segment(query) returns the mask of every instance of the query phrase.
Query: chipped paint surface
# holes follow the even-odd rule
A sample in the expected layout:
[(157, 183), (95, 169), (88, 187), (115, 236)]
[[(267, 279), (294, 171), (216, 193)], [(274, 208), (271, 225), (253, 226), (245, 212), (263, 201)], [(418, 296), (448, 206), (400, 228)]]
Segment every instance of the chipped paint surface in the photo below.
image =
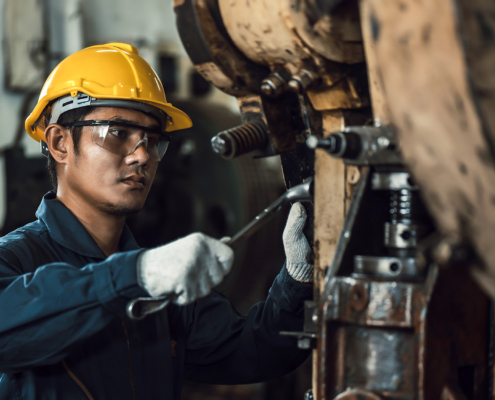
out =
[[(333, 17), (324, 17), (314, 25), (309, 22), (305, 9), (305, 3), (293, 0), (219, 0), (219, 5), (224, 23), (230, 36), (236, 45), (248, 58), (257, 63), (268, 66), (283, 65), (288, 63), (299, 64), (303, 59), (324, 57), (334, 61), (351, 63), (362, 62), (364, 58), (364, 53), (360, 38), (359, 19), (347, 12)], [(251, 17), (256, 14), (256, 18)]]
[(483, 275), (489, 278), (493, 287), (495, 280), (495, 247), (493, 243), (495, 231), (495, 161), (490, 153), (490, 143), (486, 140), (470, 82), (467, 78), (470, 74), (459, 34), (463, 21), (459, 21), (455, 3), (450, 0), (441, 0), (432, 2), (367, 0), (362, 21), (370, 20), (365, 37), (370, 37), (373, 48), (371, 61), (389, 109), (391, 122), (398, 127), (403, 155), (422, 191), (423, 198), (441, 230), (454, 239), (466, 238), (471, 241), (491, 273)]
[(423, 285), (401, 282), (390, 282), (370, 281), (362, 279), (347, 277), (336, 277), (330, 292), (333, 299), (326, 318), (330, 320), (338, 320), (370, 326), (407, 327), (413, 327), (413, 314), (415, 310), (413, 306), (413, 296), (423, 296)]
[(219, 69), (217, 65), (212, 62), (209, 62), (198, 65), (195, 65), (196, 70), (208, 81), (220, 89), (224, 89), (232, 87), (234, 85), (232, 80)]

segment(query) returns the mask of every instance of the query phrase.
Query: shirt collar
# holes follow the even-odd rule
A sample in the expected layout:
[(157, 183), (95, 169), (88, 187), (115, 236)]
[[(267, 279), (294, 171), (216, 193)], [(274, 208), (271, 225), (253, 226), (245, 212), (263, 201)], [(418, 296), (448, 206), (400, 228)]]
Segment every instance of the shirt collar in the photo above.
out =
[[(61, 245), (75, 252), (84, 256), (95, 258), (105, 259), (106, 256), (95, 241), (76, 217), (61, 201), (57, 200), (54, 192), (48, 192), (43, 198), (41, 203), (36, 213), (36, 217), (42, 221), (46, 225), (52, 239)], [(140, 249), (127, 225), (125, 223), (119, 244), (120, 251), (127, 251)]]

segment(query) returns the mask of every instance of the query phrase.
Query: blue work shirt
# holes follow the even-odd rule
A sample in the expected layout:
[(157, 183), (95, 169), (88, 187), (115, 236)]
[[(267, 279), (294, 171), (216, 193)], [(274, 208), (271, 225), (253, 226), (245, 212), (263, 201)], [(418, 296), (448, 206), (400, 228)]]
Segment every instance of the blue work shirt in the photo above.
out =
[(254, 305), (246, 316), (240, 315), (225, 297), (216, 292), (187, 306), (172, 305), (137, 322), (125, 317), (125, 308), (130, 299), (149, 295), (137, 283), (136, 262), (141, 251), (126, 225), (120, 240), (120, 252), (107, 257), (75, 216), (50, 192), (44, 198), (36, 214), (38, 220), (14, 231), (0, 239), (0, 400), (81, 399), (109, 400), (179, 399), (182, 380), (219, 384), (242, 384), (264, 381), (284, 375), (302, 363), (310, 352), (298, 350), (294, 339), (280, 336), (279, 331), (301, 331), (303, 324), (303, 302), (312, 296), (312, 286), (294, 281), (284, 267), (272, 286), (266, 301)]

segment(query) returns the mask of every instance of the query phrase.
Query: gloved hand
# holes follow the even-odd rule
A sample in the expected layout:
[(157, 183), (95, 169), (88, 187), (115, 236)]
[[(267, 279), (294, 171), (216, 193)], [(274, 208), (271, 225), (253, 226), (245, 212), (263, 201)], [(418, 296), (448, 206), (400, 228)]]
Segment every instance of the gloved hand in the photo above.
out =
[(312, 263), (308, 262), (308, 258), (310, 258), (312, 250), (303, 232), (303, 230), (307, 217), (306, 211), (303, 205), (299, 202), (292, 205), (288, 218), (286, 226), (283, 233), (283, 242), (286, 255), (286, 267), (290, 276), (297, 281), (302, 282), (313, 282), (313, 272), (314, 268)]
[(143, 252), (138, 259), (137, 273), (140, 286), (149, 292), (151, 296), (155, 297), (170, 293), (180, 294), (175, 301), (176, 304), (183, 305), (191, 303), (198, 299), (207, 295), (213, 287), (219, 284), (230, 270), (233, 262), (234, 252), (230, 247), (217, 240), (200, 233), (193, 233), (174, 242)]

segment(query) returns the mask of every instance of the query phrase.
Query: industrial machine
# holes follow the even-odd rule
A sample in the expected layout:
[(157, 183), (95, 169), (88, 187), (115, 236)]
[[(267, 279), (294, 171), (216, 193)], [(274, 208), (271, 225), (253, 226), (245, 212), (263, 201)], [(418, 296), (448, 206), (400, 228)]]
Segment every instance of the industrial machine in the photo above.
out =
[(212, 140), (212, 150), (227, 160), (249, 152), (256, 158), (280, 155), (287, 189), (314, 179), (314, 201), (306, 206), (313, 222), (304, 232), (314, 245), (315, 301), (307, 303), (304, 332), (283, 332), (296, 338), (301, 348), (314, 348), (313, 387), (305, 396), (309, 399), (480, 399), (493, 397), (493, 308), (489, 295), (495, 296), (495, 130), (493, 70), (495, 65), (495, 5), (481, 0), (392, 1), (364, 0), (174, 0), (180, 38), (198, 72), (217, 87), (238, 99), (243, 125), (218, 133)]

